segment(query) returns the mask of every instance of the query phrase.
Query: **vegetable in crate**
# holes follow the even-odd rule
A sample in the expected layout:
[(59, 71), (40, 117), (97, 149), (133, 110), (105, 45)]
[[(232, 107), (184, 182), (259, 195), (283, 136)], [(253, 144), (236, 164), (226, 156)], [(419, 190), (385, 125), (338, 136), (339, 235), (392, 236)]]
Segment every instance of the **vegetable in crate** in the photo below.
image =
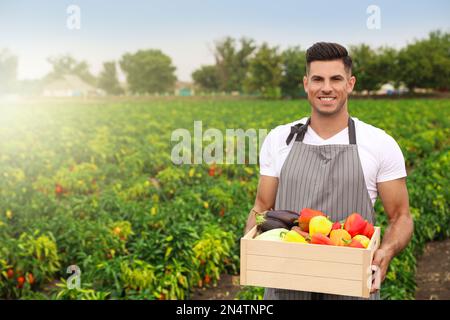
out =
[(345, 230), (343, 229), (335, 229), (337, 230), (332, 230), (330, 234), (330, 239), (334, 246), (345, 246), (346, 244), (345, 240), (346, 241), (348, 241), (352, 239), (351, 235)]
[(326, 236), (320, 233), (316, 233), (312, 236), (311, 240), (311, 244), (329, 245), (333, 245), (333, 244), (330, 239)]
[(265, 232), (270, 230), (278, 228), (289, 229), (289, 226), (282, 222), (282, 221), (275, 219), (264, 219), (264, 221), (258, 223), (257, 221), (258, 228), (261, 232)]
[(328, 236), (332, 228), (333, 223), (326, 217), (322, 216), (315, 216), (310, 220), (309, 229), (309, 233), (311, 237), (316, 233), (320, 233), (324, 235), (324, 236)]
[(366, 227), (367, 221), (363, 219), (361, 215), (357, 213), (353, 213), (345, 220), (344, 229), (348, 231), (349, 234), (353, 237), (357, 235), (362, 233)]
[(370, 242), (370, 239), (367, 237), (363, 235), (356, 235), (353, 239), (361, 243), (364, 247), (365, 248), (367, 248)]
[(326, 216), (323, 212), (315, 210), (309, 208), (305, 208), (301, 210), (299, 218), (299, 225), (302, 230), (306, 232), (309, 232), (309, 227), (310, 221), (313, 217), (318, 216)]
[(310, 241), (311, 239), (311, 238), (308, 232), (302, 231), (300, 227), (299, 226), (295, 226), (290, 229), (293, 230), (300, 234), (301, 236), (305, 238), (305, 240)]
[(290, 242), (294, 242), (303, 243), (307, 244), (308, 243), (302, 235), (301, 235), (297, 232), (293, 230), (291, 230), (289, 231), (283, 235), (283, 241)]
[(339, 222), (335, 222), (332, 227), (332, 230), (336, 230), (341, 229), (343, 228), (343, 224), (342, 226), (341, 222), (337, 221)]
[(369, 223), (366, 219), (366, 225), (364, 229), (361, 234), (365, 236), (370, 239), (371, 239), (374, 232), (374, 228), (373, 224)]
[(255, 237), (255, 239), (260, 240), (267, 240), (280, 241), (283, 239), (283, 235), (287, 233), (288, 231), (287, 229), (283, 228), (275, 228), (277, 229), (272, 229), (268, 231), (264, 232), (259, 235)]
[(264, 232), (276, 228), (282, 228), (291, 229), (298, 221), (299, 216), (296, 212), (287, 210), (270, 210), (272, 211), (267, 211), (262, 214), (256, 215), (256, 222), (260, 230)]
[(350, 247), (356, 248), (360, 248), (364, 249), (364, 247), (360, 242), (355, 239), (352, 239), (347, 246)]

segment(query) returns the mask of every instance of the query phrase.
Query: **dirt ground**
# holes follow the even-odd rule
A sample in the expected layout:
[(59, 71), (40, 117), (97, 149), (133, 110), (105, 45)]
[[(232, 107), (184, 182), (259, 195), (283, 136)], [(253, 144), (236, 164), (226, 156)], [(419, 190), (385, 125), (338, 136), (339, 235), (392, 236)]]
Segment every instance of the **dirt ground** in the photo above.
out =
[(438, 300), (450, 300), (450, 239), (443, 241), (430, 242), (426, 246), (423, 255), (418, 260), (416, 276), (417, 287), (416, 294), (416, 299), (425, 300), (431, 299)]
[(233, 300), (238, 292), (242, 289), (239, 284), (239, 277), (230, 275), (224, 274), (218, 282), (218, 285), (215, 287), (199, 289), (192, 294), (191, 299), (194, 300)]
[[(429, 242), (424, 249), (424, 254), (418, 259), (418, 263), (416, 277), (417, 286), (416, 299), (421, 300), (435, 299), (436, 300), (450, 300), (450, 239), (443, 241)], [(232, 300), (240, 290), (239, 281), (239, 276), (222, 275), (221, 279), (216, 287), (206, 288), (200, 289), (192, 294), (191, 299), (196, 300)]]

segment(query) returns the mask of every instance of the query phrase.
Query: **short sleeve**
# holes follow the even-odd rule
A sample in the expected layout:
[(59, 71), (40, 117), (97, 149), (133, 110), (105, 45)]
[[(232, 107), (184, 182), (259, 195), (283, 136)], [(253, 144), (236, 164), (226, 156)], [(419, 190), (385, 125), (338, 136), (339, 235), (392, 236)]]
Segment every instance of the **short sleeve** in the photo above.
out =
[(380, 165), (377, 176), (377, 182), (383, 182), (397, 179), (402, 178), (407, 176), (404, 157), (400, 148), (396, 141), (390, 136), (386, 134), (386, 138), (384, 144), (380, 146), (381, 148), (381, 154)]
[(272, 140), (273, 140), (274, 131), (272, 129), (269, 133), (264, 140), (261, 148), (259, 157), (260, 163), (260, 174), (263, 175), (277, 177), (274, 151), (272, 146), (273, 144)]

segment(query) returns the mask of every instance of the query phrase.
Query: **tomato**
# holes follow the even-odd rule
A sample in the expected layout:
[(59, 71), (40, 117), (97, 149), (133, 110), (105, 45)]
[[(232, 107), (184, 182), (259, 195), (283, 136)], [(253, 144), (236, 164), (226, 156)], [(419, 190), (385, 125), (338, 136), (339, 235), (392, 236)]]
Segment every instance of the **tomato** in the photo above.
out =
[(14, 270), (11, 268), (7, 270), (7, 275), (8, 279), (12, 279), (14, 276)]
[(25, 278), (22, 276), (21, 276), (17, 278), (17, 284), (18, 282), (17, 286), (18, 288), (22, 288), (24, 283), (25, 283)]

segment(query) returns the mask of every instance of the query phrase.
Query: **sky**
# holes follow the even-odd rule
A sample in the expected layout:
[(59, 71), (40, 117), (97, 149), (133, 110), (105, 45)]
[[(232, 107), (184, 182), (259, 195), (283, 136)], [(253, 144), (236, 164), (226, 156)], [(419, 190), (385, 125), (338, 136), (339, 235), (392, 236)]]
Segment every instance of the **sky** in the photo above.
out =
[[(50, 71), (51, 66), (47, 61), (47, 57), (70, 53), (79, 60), (87, 60), (94, 74), (98, 74), (104, 61), (119, 60), (124, 53), (145, 49), (159, 49), (171, 57), (179, 80), (190, 81), (192, 72), (201, 66), (214, 63), (212, 51), (214, 42), (228, 36), (236, 38), (247, 37), (254, 39), (259, 44), (266, 42), (281, 49), (298, 45), (304, 49), (319, 41), (337, 42), (346, 46), (363, 43), (376, 47), (386, 45), (400, 48), (413, 41), (427, 36), (430, 31), (438, 29), (450, 32), (450, 0), (411, 1), (387, 0), (296, 1), (292, 0), (147, 0), (0, 0), (0, 49), (7, 48), (19, 57), (18, 79), (33, 79), (42, 77)], [(66, 9), (71, 5), (76, 5), (80, 10), (80, 30), (72, 30), (67, 27), (67, 21), (71, 16)], [(370, 4), (379, 7), (379, 29), (368, 28), (367, 21), (372, 21), (373, 12), (366, 12)]]

